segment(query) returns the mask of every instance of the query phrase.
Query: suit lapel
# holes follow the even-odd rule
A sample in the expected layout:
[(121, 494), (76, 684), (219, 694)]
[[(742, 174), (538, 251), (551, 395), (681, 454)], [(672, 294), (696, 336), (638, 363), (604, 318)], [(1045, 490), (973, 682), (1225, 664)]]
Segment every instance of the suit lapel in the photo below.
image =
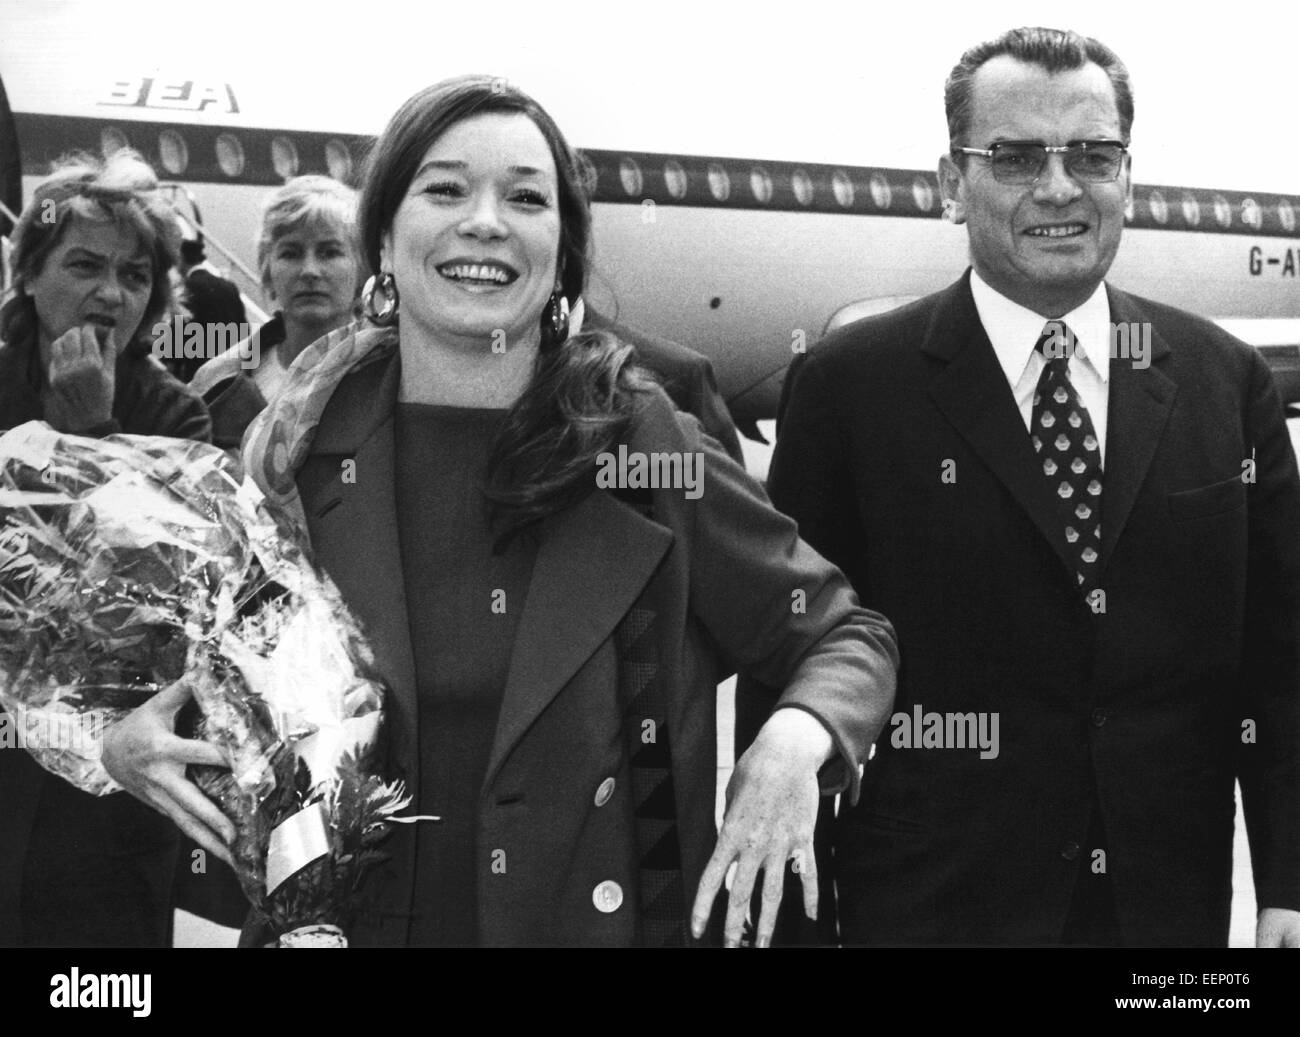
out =
[(1069, 554), (1060, 517), (1048, 493), (1027, 431), (1002, 370), (980, 320), (969, 286), (969, 270), (963, 279), (947, 291), (947, 297), (938, 308), (921, 350), (947, 363), (930, 384), (931, 398), (1052, 546), (1073, 579), (1074, 563)]
[[(394, 418), (399, 367), (395, 358), (366, 366), (341, 383), (322, 416), (311, 452), (331, 464), (348, 456), (355, 459), (356, 485), (347, 485), (334, 475), (317, 487), (299, 484), (315, 550), (355, 611), (365, 622), (367, 636), (384, 668), (393, 698), (388, 728), (391, 748), (409, 787), (418, 787), (416, 684), (396, 516)], [(509, 754), (543, 710), (608, 638), (645, 588), (673, 542), (673, 533), (600, 490), (545, 522), (516, 636), (485, 783), (489, 785)]]
[[(1128, 358), (1112, 357), (1110, 363), (1106, 457), (1103, 481), (1101, 573), (1105, 567), (1132, 511), (1135, 501), (1148, 472), (1177, 392), (1177, 386), (1161, 369), (1171, 351), (1152, 324), (1150, 366), (1139, 370)], [(1112, 323), (1139, 325), (1150, 322), (1132, 297), (1108, 286)]]
[(504, 696), (485, 782), (489, 787), (510, 752), (539, 715), (614, 630), (645, 587), (672, 543), (673, 533), (599, 490), (545, 523), (514, 645)]
[[(403, 769), (409, 787), (417, 787), (418, 763), (415, 747), (416, 699), (414, 661), (410, 636), (396, 512), (394, 414), (399, 371), (396, 359), (364, 366), (341, 383), (323, 413), (310, 453), (330, 466), (338, 464), (341, 470), (316, 486), (300, 486), (314, 548), (355, 613), (363, 620), (367, 637), (382, 665), (392, 698), (387, 726), (390, 752)], [(344, 483), (340, 464), (346, 457), (355, 461), (355, 483)]]

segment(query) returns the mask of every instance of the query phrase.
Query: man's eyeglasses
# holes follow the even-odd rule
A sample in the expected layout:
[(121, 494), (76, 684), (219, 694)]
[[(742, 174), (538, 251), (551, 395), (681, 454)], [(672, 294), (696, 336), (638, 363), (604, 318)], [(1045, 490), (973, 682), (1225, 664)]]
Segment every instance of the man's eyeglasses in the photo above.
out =
[(1024, 186), (1036, 183), (1044, 172), (1050, 154), (1062, 154), (1065, 171), (1078, 182), (1103, 183), (1116, 180), (1122, 168), (1127, 148), (1123, 142), (1116, 140), (1086, 140), (1072, 142), (1063, 146), (1050, 146), (1034, 141), (1001, 141), (993, 143), (988, 149), (952, 147), (952, 154), (980, 155), (989, 159), (994, 178), (999, 183)]

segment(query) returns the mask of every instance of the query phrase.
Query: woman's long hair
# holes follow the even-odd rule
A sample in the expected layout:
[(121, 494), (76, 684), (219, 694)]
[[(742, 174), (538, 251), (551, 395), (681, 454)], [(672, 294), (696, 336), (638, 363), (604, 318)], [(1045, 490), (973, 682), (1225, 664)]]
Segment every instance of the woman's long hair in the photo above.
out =
[(27, 283), (41, 273), (49, 256), (63, 240), (73, 222), (110, 223), (137, 236), (151, 264), (152, 289), (140, 323), (131, 341), (122, 343), (122, 349), (142, 354), (150, 352), (153, 327), (167, 315), (173, 302), (169, 274), (177, 259), (182, 234), (171, 212), (158, 193), (156, 175), (137, 153), (123, 148), (104, 162), (87, 155), (71, 155), (57, 162), (51, 175), (37, 186), (14, 231), (12, 294), (0, 310), (0, 341), (17, 348), (34, 348), (40, 327), (34, 301), (24, 290)]
[[(648, 380), (630, 361), (632, 349), (603, 332), (584, 332), (557, 342), (546, 311), (540, 315), (541, 343), (530, 383), (509, 411), (490, 452), (486, 490), (499, 542), (578, 501), (595, 489), (596, 457), (617, 443), (631, 423), (638, 391)], [(557, 169), (560, 236), (558, 264), (562, 294), (572, 306), (582, 296), (587, 276), (591, 231), (588, 174), (550, 116), (535, 100), (504, 81), (485, 76), (464, 76), (440, 82), (412, 96), (395, 114), (368, 156), (358, 212), (364, 255), (373, 272), (379, 272), (382, 241), (425, 153), (450, 127), (470, 117), (491, 113), (524, 114), (538, 127), (549, 147)]]

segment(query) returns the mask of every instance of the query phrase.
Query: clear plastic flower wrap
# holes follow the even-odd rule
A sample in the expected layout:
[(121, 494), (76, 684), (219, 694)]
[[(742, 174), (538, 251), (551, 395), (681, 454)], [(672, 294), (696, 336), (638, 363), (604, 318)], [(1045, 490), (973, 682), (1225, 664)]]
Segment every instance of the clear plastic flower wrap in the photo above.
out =
[(298, 928), (345, 926), (351, 901), (393, 814), (409, 802), (400, 784), (386, 784), (370, 771), (383, 713), (383, 694), (368, 647), (333, 583), (311, 561), (290, 529), (225, 452), (205, 444), (167, 438), (119, 435), (97, 440), (61, 434), (33, 421), (0, 436), (0, 703), (11, 731), (41, 765), (87, 792), (104, 795), (119, 789), (98, 760), (102, 730), (176, 680), (188, 683), (201, 714), (192, 733), (219, 747), (231, 768), (191, 767), (191, 776), (235, 824), (238, 834), (232, 853), (243, 889), (277, 937)]

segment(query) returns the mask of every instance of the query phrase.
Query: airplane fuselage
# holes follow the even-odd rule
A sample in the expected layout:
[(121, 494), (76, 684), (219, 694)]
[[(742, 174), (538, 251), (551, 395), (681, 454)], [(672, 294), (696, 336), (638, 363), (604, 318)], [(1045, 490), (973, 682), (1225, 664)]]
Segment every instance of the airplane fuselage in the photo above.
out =
[[(937, 180), (931, 171), (585, 149), (594, 182), (594, 258), (588, 304), (625, 324), (689, 345), (712, 358), (724, 397), (742, 425), (774, 415), (784, 371), (793, 354), (817, 341), (831, 321), (882, 300), (905, 301), (939, 289), (959, 276), (966, 264), (965, 232), (939, 219)], [(1289, 399), (1300, 399), (1300, 198), (1274, 193), (1137, 185), (1122, 245), (1109, 278), (1126, 290), (1213, 318), (1239, 318), (1236, 331), (1263, 348)], [(142, 152), (165, 179), (185, 186), (201, 213), (206, 234), (225, 243), (251, 267), (260, 206), (268, 189), (294, 174), (320, 172), (355, 182), (370, 138), (357, 135), (224, 125), (136, 102), (182, 95), (137, 86), (121, 88), (121, 104), (101, 104), (91, 116), (18, 111), (13, 115), (22, 158), (24, 198), (55, 157), (73, 150), (100, 151), (127, 144)], [(1273, 319), (1266, 341), (1250, 339), (1251, 322)], [(213, 94), (204, 104), (215, 108), (222, 99)], [(186, 104), (204, 99), (190, 90)]]

